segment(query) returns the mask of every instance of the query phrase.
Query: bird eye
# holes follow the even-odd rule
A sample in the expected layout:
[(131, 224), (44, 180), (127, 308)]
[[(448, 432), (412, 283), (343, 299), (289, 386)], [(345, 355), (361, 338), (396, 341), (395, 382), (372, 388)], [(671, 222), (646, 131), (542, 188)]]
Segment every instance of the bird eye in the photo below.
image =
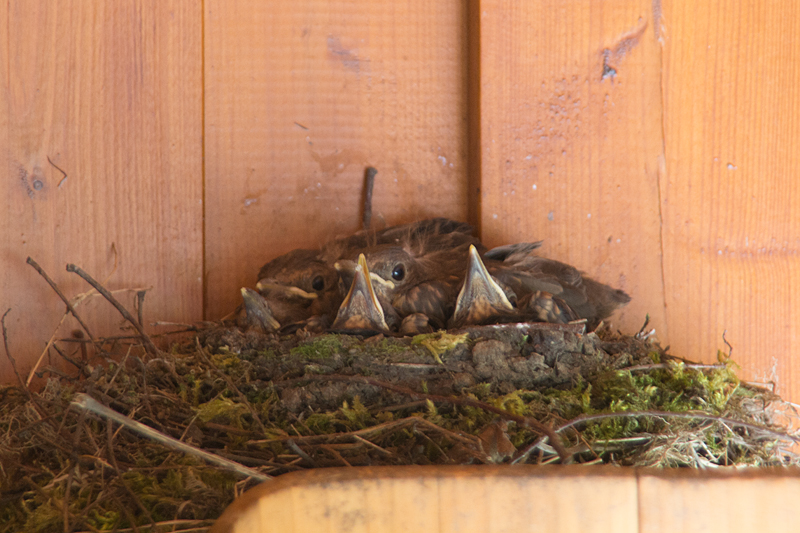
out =
[(393, 279), (397, 281), (402, 281), (405, 276), (405, 267), (401, 264), (397, 264), (393, 269), (391, 274)]
[(325, 284), (324, 280), (322, 276), (317, 276), (313, 279), (312, 284), (312, 288), (316, 291), (320, 291), (324, 289), (325, 288)]

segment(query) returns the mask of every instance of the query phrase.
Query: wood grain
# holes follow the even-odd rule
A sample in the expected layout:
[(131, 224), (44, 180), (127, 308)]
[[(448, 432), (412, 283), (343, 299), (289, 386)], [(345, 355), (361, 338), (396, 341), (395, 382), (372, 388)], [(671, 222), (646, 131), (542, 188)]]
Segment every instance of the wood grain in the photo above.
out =
[(670, 533), (678, 531), (699, 531), (711, 533), (747, 533), (755, 531), (779, 531), (796, 528), (797, 516), (796, 503), (800, 497), (800, 478), (796, 470), (765, 469), (748, 471), (718, 471), (714, 473), (682, 469), (640, 473), (638, 481), (639, 491), (640, 533)]
[(582, 467), (534, 467), (520, 466), (331, 468), (287, 474), (254, 488), (232, 504), (212, 528), (211, 533), (254, 533), (268, 527), (277, 531), (312, 531), (349, 532), (372, 531), (399, 532), (413, 531), (448, 532), (573, 532), (577, 531), (634, 533), (638, 530), (636, 476), (632, 469), (594, 469)]
[(599, 280), (631, 293), (634, 300), (611, 321), (629, 334), (639, 330), (647, 313), (661, 338), (670, 336), (665, 319), (662, 276), (658, 180), (663, 166), (660, 84), (660, 48), (657, 41), (651, 0), (565, 2), (553, 0), (538, 2), (514, 2), (487, 0), (481, 1), (480, 66), (481, 221), (483, 238), (489, 245), (544, 239), (543, 255), (573, 264)]
[(703, 471), (687, 469), (658, 470), (604, 466), (584, 466), (483, 465), (477, 466), (427, 467), (410, 466), (320, 469), (286, 474), (251, 489), (231, 504), (212, 528), (210, 533), (252, 533), (265, 530), (288, 531), (323, 530), (333, 532), (369, 531), (492, 532), (509, 531), (665, 533), (679, 531), (728, 532), (779, 531), (796, 522), (796, 502), (800, 494), (800, 472), (794, 469), (710, 470)]
[(798, 287), (800, 280), (800, 152), (797, 141), (800, 137), (800, 102), (797, 89), (800, 84), (800, 41), (791, 37), (800, 33), (800, 5), (790, 0), (761, 3), (716, 0), (702, 3), (685, 1), (664, 3), (664, 119), (667, 179), (660, 184), (663, 203), (665, 297), (669, 328), (674, 352), (699, 360), (710, 361), (718, 348), (726, 349), (721, 338), (725, 329), (743, 378), (775, 383), (778, 394), (796, 402), (800, 395), (800, 367), (794, 361), (800, 326)]
[(459, 1), (370, 2), (366, 0), (308, 1), (209, 0), (205, 4), (205, 129), (206, 317), (215, 319), (231, 311), (240, 301), (239, 287), (254, 285), (261, 264), (296, 247), (315, 247), (333, 237), (360, 229), (362, 185), (366, 165), (378, 168), (373, 204), (373, 223), (399, 223), (431, 215), (466, 219), (466, 121), (465, 6)]
[[(101, 281), (112, 273), (106, 288), (153, 287), (144, 304), (145, 319), (182, 320), (200, 317), (202, 301), (202, 197), (201, 34), (202, 10), (191, 0), (107, 2), (101, 1), (26, 1), (7, 1), (0, 9), (0, 160), (5, 175), (0, 182), (0, 248), (0, 308), (13, 308), (7, 319), (12, 351), (23, 370), (30, 368), (63, 315), (64, 305), (25, 260), (28, 255), (37, 260), (69, 297), (89, 289), (82, 280), (65, 272), (65, 263), (76, 263)], [(96, 335), (119, 332), (120, 318), (106, 302), (97, 299), (79, 310)], [(4, 355), (0, 361), (0, 373), (8, 382), (13, 378)], [(61, 329), (64, 337), (77, 325), (72, 319)], [(127, 297), (122, 302), (130, 306), (133, 298)]]

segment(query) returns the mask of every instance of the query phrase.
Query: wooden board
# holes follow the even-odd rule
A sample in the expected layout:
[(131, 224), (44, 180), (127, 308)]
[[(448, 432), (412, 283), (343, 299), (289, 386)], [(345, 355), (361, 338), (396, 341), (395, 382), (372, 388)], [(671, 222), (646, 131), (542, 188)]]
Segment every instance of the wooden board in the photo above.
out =
[(252, 533), (264, 531), (397, 532), (413, 531), (446, 532), (531, 532), (546, 531), (555, 533), (580, 532), (633, 533), (637, 531), (636, 479), (634, 470), (608, 469), (590, 476), (587, 468), (483, 467), (387, 467), (322, 469), (288, 474), (258, 486), (233, 503), (211, 529), (209, 533)]
[(800, 497), (800, 475), (796, 469), (754, 469), (746, 471), (732, 471), (728, 470), (706, 471), (681, 469), (643, 472), (638, 475), (638, 494), (640, 514), (640, 533), (670, 533), (678, 531), (716, 532), (725, 533), (790, 530), (797, 527), (797, 502)]
[(796, 402), (800, 395), (800, 367), (794, 361), (800, 326), (798, 287), (800, 280), (800, 149), (800, 102), (797, 89), (800, 85), (800, 42), (788, 37), (800, 33), (800, 5), (790, 0), (761, 3), (716, 0), (704, 3), (685, 1), (664, 3), (664, 121), (667, 180), (662, 180), (665, 298), (672, 351), (697, 360), (711, 361), (717, 348), (724, 348), (722, 332), (734, 347), (733, 356), (746, 379), (775, 383), (777, 392)]
[(669, 533), (681, 530), (726, 533), (781, 530), (796, 522), (796, 502), (800, 495), (800, 473), (796, 469), (726, 470), (654, 470), (600, 466), (481, 466), (465, 467), (390, 467), (321, 469), (287, 474), (253, 488), (233, 503), (211, 529), (211, 533), (252, 533), (266, 531), (313, 531), (346, 532), (366, 531), (493, 532), (508, 531)]
[[(24, 372), (39, 355), (66, 307), (25, 260), (32, 255), (70, 297), (89, 288), (79, 277), (65, 272), (65, 263), (75, 263), (100, 280), (110, 276), (106, 285), (109, 289), (153, 287), (145, 302), (145, 319), (184, 320), (202, 314), (202, 223), (201, 8), (192, 0), (110, 2), (96, 1), (35, 2), (26, 0), (5, 2), (0, 9), (0, 160), (4, 176), (0, 183), (0, 311), (12, 309), (6, 320), (11, 348)], [(80, 310), (95, 335), (119, 332), (120, 318), (106, 302), (97, 301)], [(14, 379), (4, 355), (0, 360), (0, 373), (7, 382)], [(61, 330), (66, 337), (76, 324), (72, 319)], [(133, 303), (130, 296), (121, 298), (126, 305)]]
[(662, 275), (658, 184), (663, 172), (660, 82), (660, 48), (657, 41), (653, 2), (646, 0), (567, 2), (556, 1), (528, 2), (482, 0), (480, 11), (480, 70), (481, 219), (483, 239), (491, 245), (523, 240), (544, 240), (542, 254), (577, 266), (593, 277), (630, 293), (634, 301), (611, 320), (625, 332), (637, 332), (648, 313), (660, 337), (667, 338), (670, 333), (665, 320)]
[(206, 317), (216, 319), (232, 310), (240, 302), (239, 287), (254, 285), (261, 264), (296, 247), (315, 247), (333, 237), (360, 229), (362, 186), (365, 166), (379, 169), (374, 195), (374, 222), (399, 223), (433, 215), (466, 219), (466, 123), (465, 6), (457, 1), (370, 2), (366, 0), (306, 1), (210, 0), (205, 3), (205, 131)]

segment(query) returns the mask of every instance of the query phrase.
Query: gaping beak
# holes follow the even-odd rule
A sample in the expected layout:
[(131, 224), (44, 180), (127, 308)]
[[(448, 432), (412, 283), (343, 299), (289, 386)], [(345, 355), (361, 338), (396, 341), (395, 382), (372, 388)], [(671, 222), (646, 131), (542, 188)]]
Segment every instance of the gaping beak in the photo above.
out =
[(280, 324), (274, 317), (267, 301), (263, 296), (253, 289), (247, 288), (242, 288), (241, 292), (244, 302), (244, 307), (246, 315), (245, 319), (248, 326), (256, 328), (266, 333), (276, 331), (280, 328)]
[(456, 307), (451, 323), (455, 327), (466, 325), (475, 325), (490, 322), (492, 318), (506, 315), (513, 311), (513, 307), (503, 290), (491, 276), (481, 259), (474, 245), (470, 245), (468, 266), (464, 284), (457, 298)]
[(282, 297), (288, 299), (295, 298), (299, 298), (307, 300), (312, 300), (318, 298), (318, 294), (309, 292), (294, 286), (280, 284), (271, 279), (265, 278), (266, 279), (259, 280), (256, 286), (259, 292), (272, 296)]
[(370, 277), (369, 271), (364, 254), (360, 254), (354, 272), (354, 276), (348, 292), (339, 309), (336, 319), (332, 325), (332, 329), (347, 330), (368, 330), (389, 333), (390, 329), (385, 321), (383, 309), (375, 293)]

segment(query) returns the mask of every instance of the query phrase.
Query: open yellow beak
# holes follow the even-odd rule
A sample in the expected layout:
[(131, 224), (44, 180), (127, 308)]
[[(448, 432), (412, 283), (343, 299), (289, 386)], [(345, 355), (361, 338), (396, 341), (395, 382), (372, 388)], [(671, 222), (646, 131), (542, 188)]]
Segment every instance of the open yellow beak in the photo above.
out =
[(503, 316), (513, 311), (513, 307), (502, 288), (496, 282), (486, 268), (474, 245), (470, 245), (468, 262), (469, 261), (465, 280), (457, 299), (455, 311), (451, 322), (454, 327), (490, 323), (493, 318)]
[(387, 333), (391, 331), (386, 322), (382, 307), (375, 293), (370, 277), (369, 271), (364, 254), (360, 254), (354, 272), (354, 277), (347, 295), (341, 305), (331, 329), (354, 330), (369, 330)]

